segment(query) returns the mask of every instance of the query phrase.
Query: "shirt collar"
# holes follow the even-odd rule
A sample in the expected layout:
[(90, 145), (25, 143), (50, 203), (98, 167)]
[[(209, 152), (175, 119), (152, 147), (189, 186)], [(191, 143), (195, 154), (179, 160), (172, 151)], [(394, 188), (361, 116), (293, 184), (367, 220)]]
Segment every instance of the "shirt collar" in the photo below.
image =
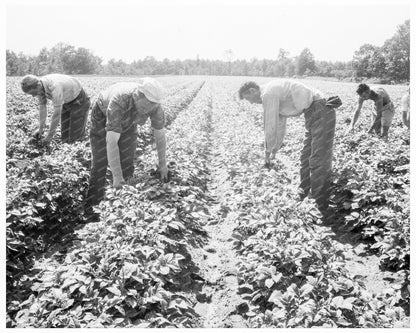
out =
[(44, 83), (42, 78), (39, 79), (39, 80), (41, 84), (42, 88), (42, 92), (46, 97), (50, 97), (51, 95), (46, 91)]
[(46, 86), (46, 82), (44, 82), (42, 78), (40, 78), (41, 86), (42, 84), (43, 91), (48, 98), (51, 98), (52, 96), (52, 95), (47, 85)]

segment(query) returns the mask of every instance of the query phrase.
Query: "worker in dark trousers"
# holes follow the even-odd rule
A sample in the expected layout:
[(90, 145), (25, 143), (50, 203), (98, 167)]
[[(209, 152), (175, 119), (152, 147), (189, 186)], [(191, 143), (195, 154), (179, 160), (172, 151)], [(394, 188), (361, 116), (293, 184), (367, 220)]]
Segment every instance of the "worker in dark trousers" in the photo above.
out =
[(261, 86), (254, 82), (247, 82), (239, 90), (239, 99), (245, 99), (253, 103), (262, 104), (264, 112), (265, 146), (265, 163), (269, 164), (282, 144), (285, 135), (287, 118), (299, 116), (303, 114), (305, 118), (305, 136), (303, 149), (301, 154), (300, 187), (300, 199), (302, 200), (310, 193), (315, 200), (319, 210), (323, 213), (327, 210), (328, 206), (330, 178), (332, 166), (333, 146), (336, 118), (334, 109), (342, 104), (338, 97), (332, 97), (327, 100), (321, 92), (296, 81), (285, 79), (280, 79)]
[(91, 212), (91, 207), (99, 203), (104, 198), (107, 165), (111, 168), (113, 187), (120, 188), (128, 178), (132, 177), (134, 170), (134, 157), (137, 144), (137, 125), (143, 125), (150, 118), (154, 133), (159, 162), (159, 169), (162, 180), (167, 179), (168, 171), (166, 164), (166, 142), (164, 125), (165, 117), (161, 102), (163, 94), (163, 88), (157, 81), (151, 78), (144, 78), (136, 82), (126, 82), (114, 84), (99, 94), (98, 99), (92, 107), (90, 137), (92, 153), (92, 164), (90, 172), (89, 188), (87, 196), (86, 207), (87, 213)]
[[(50, 143), (56, 131), (57, 126), (61, 123), (61, 139), (62, 143), (72, 143), (76, 141), (83, 140), (85, 136), (85, 131), (90, 105), (90, 99), (85, 92), (80, 82), (75, 78), (67, 75), (59, 74), (51, 74), (40, 77), (29, 75), (25, 76), (21, 82), (22, 91), (39, 99), (39, 126), (34, 135), (37, 138), (45, 145)], [(52, 101), (54, 111), (52, 115), (51, 122), (48, 134), (43, 139), (43, 133), (46, 125), (47, 111), (47, 99)]]

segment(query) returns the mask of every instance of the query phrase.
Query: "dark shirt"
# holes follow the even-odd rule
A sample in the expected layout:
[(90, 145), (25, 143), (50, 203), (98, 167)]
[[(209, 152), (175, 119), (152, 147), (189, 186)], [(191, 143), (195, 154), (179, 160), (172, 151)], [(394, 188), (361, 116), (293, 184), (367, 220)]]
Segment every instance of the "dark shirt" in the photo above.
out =
[(133, 126), (138, 125), (144, 125), (149, 117), (150, 118), (152, 127), (156, 129), (163, 129), (165, 120), (164, 111), (160, 104), (148, 114), (145, 110), (138, 109), (134, 101), (134, 96), (137, 92), (137, 84), (133, 82), (126, 82), (122, 83), (116, 83), (109, 87), (99, 95), (97, 102), (98, 106), (107, 118), (106, 127), (106, 131), (113, 131), (118, 133), (122, 133), (128, 130)]

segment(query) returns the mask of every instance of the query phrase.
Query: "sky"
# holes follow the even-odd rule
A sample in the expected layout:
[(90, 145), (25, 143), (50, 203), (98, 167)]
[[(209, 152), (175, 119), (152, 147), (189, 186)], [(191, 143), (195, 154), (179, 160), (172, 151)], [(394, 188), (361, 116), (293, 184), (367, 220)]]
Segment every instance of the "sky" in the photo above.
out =
[(365, 43), (381, 46), (385, 40), (393, 36), (398, 26), (411, 17), (409, 1), (374, 1), (370, 0), (352, 1), (270, 1), (266, 0), (212, 1), (199, 0), (189, 1), (162, 0), (144, 1), (98, 1), (92, 0), (76, 1), (39, 1), (34, 2), (14, 0), (6, 2), (6, 49), (36, 56), (42, 47), (50, 48), (60, 42), (90, 49), (106, 62), (112, 58), (129, 62), (149, 56), (159, 59), (186, 59), (199, 57), (206, 59), (225, 59), (225, 51), (231, 49), (235, 59), (275, 59), (281, 47), (289, 52), (291, 56), (296, 56), (305, 48), (309, 48), (317, 60), (344, 61), (351, 60), (355, 51)]

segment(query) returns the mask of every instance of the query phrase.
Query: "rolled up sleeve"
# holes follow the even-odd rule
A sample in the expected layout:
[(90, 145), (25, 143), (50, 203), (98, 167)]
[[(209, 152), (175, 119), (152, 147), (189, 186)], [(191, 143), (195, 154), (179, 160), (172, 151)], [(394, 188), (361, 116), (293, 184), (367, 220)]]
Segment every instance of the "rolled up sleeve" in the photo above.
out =
[(265, 144), (267, 152), (277, 151), (281, 146), (283, 142), (284, 137), (286, 130), (286, 117), (281, 116), (279, 112), (280, 103), (278, 95), (272, 94), (265, 94), (262, 98), (264, 113)]
[(164, 128), (165, 124), (165, 113), (163, 108), (160, 104), (153, 113), (150, 115), (151, 125), (153, 128), (159, 130)]
[(122, 131), (122, 111), (123, 113), (122, 106), (121, 106), (116, 98), (113, 98), (109, 103), (107, 110), (107, 116), (106, 131), (112, 131), (117, 133), (121, 133)]

